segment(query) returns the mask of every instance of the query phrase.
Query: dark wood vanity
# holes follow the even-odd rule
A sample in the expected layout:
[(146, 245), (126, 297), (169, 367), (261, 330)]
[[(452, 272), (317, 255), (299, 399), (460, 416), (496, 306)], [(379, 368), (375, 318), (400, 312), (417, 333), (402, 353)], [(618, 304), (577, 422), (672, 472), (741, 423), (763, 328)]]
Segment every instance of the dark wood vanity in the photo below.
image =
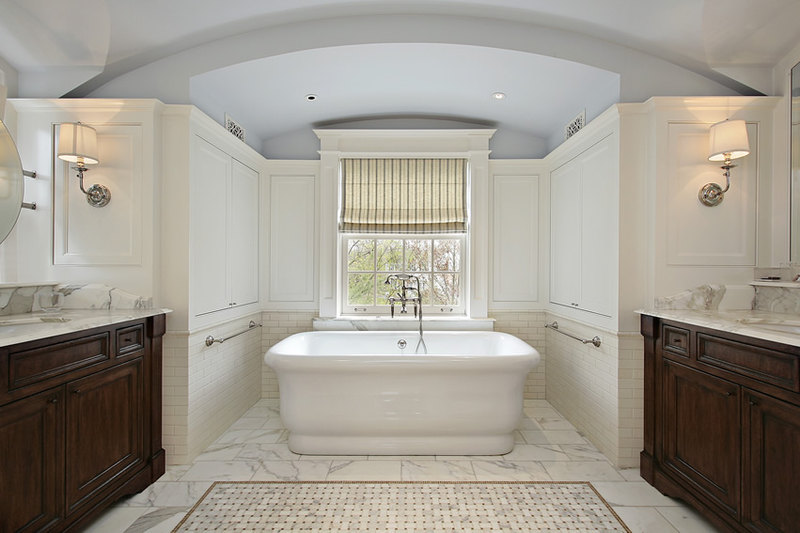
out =
[(165, 472), (165, 457), (161, 439), (162, 339), (165, 329), (165, 314), (150, 316), (22, 343), (0, 348), (0, 517), (0, 532), (25, 531), (78, 531), (119, 497), (141, 491), (160, 477)]
[(645, 339), (644, 382), (644, 449), (641, 454), (641, 476), (667, 496), (680, 498), (692, 505), (724, 531), (791, 532), (800, 529), (800, 505), (797, 500), (800, 489), (800, 347), (697, 326), (642, 314), (641, 332)]

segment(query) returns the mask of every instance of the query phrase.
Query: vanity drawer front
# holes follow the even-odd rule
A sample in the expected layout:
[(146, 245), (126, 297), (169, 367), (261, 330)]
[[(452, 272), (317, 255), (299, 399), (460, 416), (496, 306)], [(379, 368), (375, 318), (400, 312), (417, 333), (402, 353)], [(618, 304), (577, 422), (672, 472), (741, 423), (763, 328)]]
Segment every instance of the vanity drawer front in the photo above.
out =
[(140, 353), (144, 348), (144, 324), (137, 324), (132, 326), (121, 328), (116, 331), (116, 352), (118, 356), (124, 356), (133, 353)]
[(10, 391), (81, 368), (110, 359), (110, 337), (108, 332), (97, 334), (69, 341), (17, 352), (9, 353), (9, 360), (8, 385)]
[(690, 333), (688, 330), (665, 324), (663, 325), (662, 336), (663, 348), (671, 353), (683, 356), (689, 358), (689, 345)]
[(796, 392), (800, 392), (800, 374), (798, 370), (798, 358), (784, 353), (699, 333), (697, 338), (698, 346), (698, 361), (717, 367), (722, 368), (768, 383)]

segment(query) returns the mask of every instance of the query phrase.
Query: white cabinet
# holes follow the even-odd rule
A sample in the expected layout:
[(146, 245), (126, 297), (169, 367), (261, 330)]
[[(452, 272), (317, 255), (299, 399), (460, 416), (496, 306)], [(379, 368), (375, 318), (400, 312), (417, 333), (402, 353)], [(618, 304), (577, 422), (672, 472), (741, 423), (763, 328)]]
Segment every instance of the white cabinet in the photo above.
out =
[(551, 196), (551, 243), (550, 302), (611, 317), (616, 306), (617, 238), (618, 159), (615, 154), (616, 135), (608, 135), (551, 172), (550, 180)]
[(198, 135), (193, 135), (192, 142), (190, 194), (191, 198), (191, 246), (192, 298), (191, 311), (195, 316), (258, 302), (258, 229), (259, 173)]

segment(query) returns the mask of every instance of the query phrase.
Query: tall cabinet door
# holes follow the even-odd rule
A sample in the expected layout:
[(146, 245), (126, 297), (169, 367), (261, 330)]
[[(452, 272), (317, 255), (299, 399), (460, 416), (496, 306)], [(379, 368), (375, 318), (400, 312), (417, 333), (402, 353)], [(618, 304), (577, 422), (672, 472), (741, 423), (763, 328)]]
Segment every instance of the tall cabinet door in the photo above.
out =
[(191, 223), (192, 261), (190, 266), (193, 290), (193, 307), (195, 315), (221, 310), (229, 307), (227, 276), (228, 248), (228, 227), (227, 214), (231, 200), (229, 196), (232, 160), (229, 155), (198, 136), (194, 136), (191, 184)]
[(612, 137), (607, 137), (581, 154), (581, 195), (580, 199), (581, 213), (580, 260), (580, 308), (608, 316), (612, 316), (616, 300), (614, 299), (615, 279), (617, 270), (617, 213), (615, 208), (618, 196), (618, 172), (616, 168)]
[(550, 297), (551, 302), (578, 308), (580, 298), (580, 277), (581, 259), (580, 255), (581, 223), (580, 201), (581, 189), (581, 171), (580, 166), (574, 159), (560, 167), (551, 173), (550, 191), (551, 197), (551, 269), (550, 276), (551, 280)]
[(800, 507), (797, 503), (797, 496), (800, 491), (800, 414), (797, 407), (767, 396), (746, 390), (745, 399), (745, 465), (744, 478), (748, 493), (745, 499), (747, 503), (743, 511), (744, 524), (752, 531), (778, 532), (795, 531), (800, 523)]
[(242, 305), (258, 301), (258, 256), (259, 244), (258, 239), (259, 217), (259, 173), (234, 158), (232, 166), (231, 195), (231, 209), (229, 218), (230, 228), (228, 245), (230, 257), (235, 259), (230, 266), (229, 276), (231, 291), (231, 304)]
[(23, 399), (0, 408), (0, 479), (4, 488), (0, 503), (0, 531), (39, 531), (47, 529), (48, 525), (56, 521), (62, 513), (62, 502), (58, 499), (63, 483), (63, 405), (64, 401), (63, 386), (55, 390), (48, 391)]
[(741, 449), (739, 409), (739, 385), (665, 359), (664, 364), (663, 446), (660, 459), (665, 469), (682, 479), (698, 493), (735, 518), (739, 518)]
[(144, 461), (144, 389), (142, 381), (142, 358), (137, 358), (130, 362), (69, 383), (66, 394), (66, 455), (71, 458), (66, 468), (66, 496), (68, 512), (73, 510), (88, 498), (112, 483), (116, 478)]

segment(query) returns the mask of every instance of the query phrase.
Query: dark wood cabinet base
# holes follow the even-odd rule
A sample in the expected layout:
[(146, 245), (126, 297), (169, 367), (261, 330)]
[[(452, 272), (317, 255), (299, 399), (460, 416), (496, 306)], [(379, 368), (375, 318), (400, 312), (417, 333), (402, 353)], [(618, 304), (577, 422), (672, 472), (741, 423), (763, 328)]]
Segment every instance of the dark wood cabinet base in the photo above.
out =
[(161, 339), (165, 330), (165, 315), (159, 315), (0, 348), (0, 493), (0, 533), (19, 531), (79, 531), (89, 524), (110, 505), (121, 497), (141, 492), (165, 473), (165, 458), (161, 437)]
[(800, 523), (800, 506), (795, 502), (800, 489), (800, 389), (800, 347), (786, 345), (643, 315), (641, 321), (641, 331), (645, 338), (644, 449), (640, 455), (641, 476), (665, 495), (683, 500), (698, 510), (724, 532), (796, 532)]

